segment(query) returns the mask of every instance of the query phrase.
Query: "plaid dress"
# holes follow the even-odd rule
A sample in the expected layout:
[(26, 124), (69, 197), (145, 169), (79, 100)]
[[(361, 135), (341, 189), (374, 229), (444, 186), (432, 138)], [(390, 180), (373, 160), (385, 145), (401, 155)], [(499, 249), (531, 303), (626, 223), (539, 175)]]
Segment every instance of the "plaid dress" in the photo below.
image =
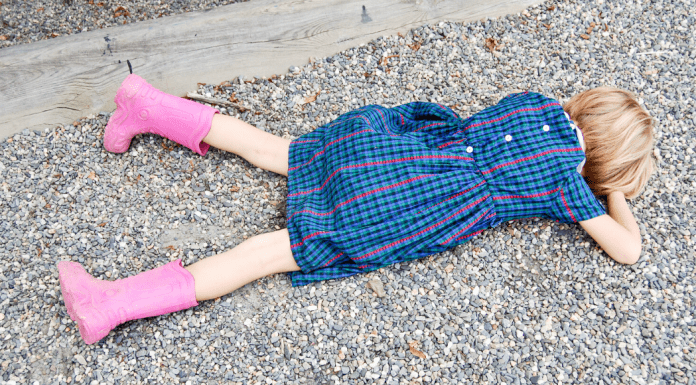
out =
[(558, 102), (538, 94), (526, 92), (507, 96), (498, 103), (464, 120), (448, 108), (437, 104), (416, 102), (392, 108), (371, 105), (342, 115), (338, 119), (294, 140), (290, 145), (288, 179), (287, 222), (293, 255), (301, 271), (290, 273), (293, 285), (303, 285), (316, 281), (343, 277), (438, 253), (463, 243), (484, 230), (505, 221), (518, 218), (541, 217), (570, 223), (590, 219), (606, 213), (577, 170), (585, 158), (576, 130)]

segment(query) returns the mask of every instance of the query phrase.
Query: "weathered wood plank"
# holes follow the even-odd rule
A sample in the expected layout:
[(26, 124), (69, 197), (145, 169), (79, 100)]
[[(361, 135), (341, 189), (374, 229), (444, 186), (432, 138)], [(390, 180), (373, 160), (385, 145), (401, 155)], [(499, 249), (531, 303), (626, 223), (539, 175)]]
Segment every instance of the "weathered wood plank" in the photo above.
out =
[(519, 12), (541, 0), (384, 0), (377, 2), (346, 0), (255, 0), (217, 8), (211, 11), (191, 13), (57, 38), (0, 50), (0, 139), (25, 129), (41, 129), (71, 122), (81, 116), (114, 109), (113, 96), (127, 72), (126, 59), (130, 59), (136, 72), (157, 87), (179, 95), (194, 89), (196, 82), (218, 83), (239, 76), (267, 76), (286, 72), (290, 65), (304, 65), (310, 56), (324, 57), (369, 41), (379, 36), (395, 34), (425, 24), (443, 20), (467, 21)]

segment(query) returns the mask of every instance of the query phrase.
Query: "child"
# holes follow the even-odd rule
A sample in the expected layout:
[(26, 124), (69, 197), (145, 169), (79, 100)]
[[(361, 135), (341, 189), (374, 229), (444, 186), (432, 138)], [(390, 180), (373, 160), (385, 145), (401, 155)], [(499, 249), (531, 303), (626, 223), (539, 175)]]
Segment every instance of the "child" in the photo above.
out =
[[(515, 218), (540, 217), (579, 223), (615, 261), (627, 264), (636, 263), (641, 251), (640, 231), (624, 197), (637, 197), (652, 172), (653, 121), (628, 92), (602, 87), (576, 95), (564, 106), (537, 93), (517, 93), (465, 120), (450, 109), (437, 104), (417, 102), (391, 108), (370, 105), (349, 113), (291, 142), (257, 129), (233, 117), (218, 115), (214, 108), (165, 94), (135, 75), (128, 76), (115, 96), (117, 107), (106, 128), (103, 145), (111, 152), (126, 152), (133, 136), (148, 132), (167, 137), (204, 156), (210, 146), (235, 153), (258, 167), (288, 176), (287, 229), (252, 237), (231, 250), (184, 267), (179, 260), (129, 278), (108, 282), (92, 278), (78, 263), (62, 261), (58, 265), (61, 288), (68, 312), (77, 323), (82, 337), (88, 345), (103, 338), (117, 325), (126, 321), (186, 309), (200, 301), (220, 297), (266, 275), (289, 271), (294, 285), (347, 276), (437, 253), (463, 243), (485, 229)], [(607, 195), (608, 215), (594, 195)]]

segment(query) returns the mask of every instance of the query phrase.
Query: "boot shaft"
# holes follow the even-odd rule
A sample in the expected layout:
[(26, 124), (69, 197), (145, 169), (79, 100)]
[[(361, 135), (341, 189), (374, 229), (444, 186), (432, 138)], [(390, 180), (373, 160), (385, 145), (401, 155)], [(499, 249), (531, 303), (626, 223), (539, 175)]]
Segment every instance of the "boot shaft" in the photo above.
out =
[(193, 276), (183, 267), (179, 259), (158, 268), (116, 281), (104, 281), (96, 279), (87, 273), (78, 263), (62, 261), (58, 265), (61, 290), (70, 317), (77, 322), (83, 339), (89, 344), (98, 341), (109, 333), (117, 325), (130, 320), (160, 315), (189, 308), (198, 305), (195, 296), (195, 284)]
[(114, 99), (118, 107), (108, 122), (104, 137), (104, 144), (107, 150), (118, 153), (125, 152), (129, 146), (132, 138), (137, 134), (152, 133), (165, 137), (185, 146), (202, 155), (206, 153), (209, 148), (209, 144), (202, 142), (212, 126), (212, 118), (218, 111), (211, 107), (162, 92), (148, 83), (137, 75), (132, 74), (125, 78)]

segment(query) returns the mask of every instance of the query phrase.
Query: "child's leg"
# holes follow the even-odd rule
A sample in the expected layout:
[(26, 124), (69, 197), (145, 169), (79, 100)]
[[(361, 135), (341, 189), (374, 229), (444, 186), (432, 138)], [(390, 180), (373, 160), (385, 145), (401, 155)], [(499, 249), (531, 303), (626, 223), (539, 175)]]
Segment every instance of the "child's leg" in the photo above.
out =
[(194, 276), (196, 297), (198, 301), (216, 298), (229, 293), (247, 284), (265, 276), (277, 273), (300, 270), (291, 254), (289, 235), (287, 229), (259, 235), (248, 239), (234, 248), (223, 253), (203, 259), (185, 268)]
[(108, 151), (119, 153), (126, 152), (135, 134), (154, 133), (168, 138), (189, 148), (200, 155), (205, 155), (210, 145), (232, 152), (243, 157), (256, 166), (287, 176), (289, 140), (274, 136), (232, 117), (219, 115), (217, 110), (211, 107), (165, 93), (155, 88), (136, 75), (129, 75), (118, 90), (115, 99), (117, 108), (106, 126), (104, 137), (104, 145)]
[(263, 131), (253, 126), (233, 117), (218, 114), (213, 117), (211, 129), (203, 139), (204, 142), (217, 148), (237, 154), (258, 167), (286, 176), (288, 172), (288, 155), (290, 140), (279, 137)]
[(275, 273), (299, 270), (290, 251), (290, 241), (287, 229), (256, 236), (247, 240), (231, 250), (202, 260), (184, 268), (178, 260), (134, 276), (114, 281), (103, 281), (95, 279), (77, 263), (62, 261), (58, 265), (61, 290), (70, 317), (77, 323), (82, 337), (89, 344), (99, 341), (118, 325), (129, 320), (160, 315), (189, 308), (196, 305), (198, 300), (217, 298), (261, 277)]

